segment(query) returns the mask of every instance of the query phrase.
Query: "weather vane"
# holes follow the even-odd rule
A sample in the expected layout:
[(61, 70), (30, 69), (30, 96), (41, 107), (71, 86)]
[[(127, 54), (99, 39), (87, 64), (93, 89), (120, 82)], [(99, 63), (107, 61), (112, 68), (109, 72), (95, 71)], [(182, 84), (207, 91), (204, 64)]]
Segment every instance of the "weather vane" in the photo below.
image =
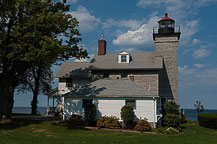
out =
[(101, 40), (103, 40), (104, 36), (103, 30), (102, 28)]

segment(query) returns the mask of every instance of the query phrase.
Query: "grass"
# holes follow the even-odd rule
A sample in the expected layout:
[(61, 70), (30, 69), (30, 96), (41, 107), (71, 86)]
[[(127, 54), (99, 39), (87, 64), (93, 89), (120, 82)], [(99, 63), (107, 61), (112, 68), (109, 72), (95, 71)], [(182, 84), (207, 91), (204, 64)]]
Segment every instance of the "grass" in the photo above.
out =
[(199, 126), (197, 122), (193, 122), (189, 121), (188, 123), (184, 125), (185, 129), (184, 132), (175, 135), (157, 134), (133, 133), (116, 132), (112, 131), (104, 130), (98, 130), (72, 129), (68, 127), (64, 126), (59, 126), (58, 122), (46, 121), (40, 121), (16, 120), (9, 124), (0, 123), (0, 144), (26, 144), (33, 143), (42, 144), (40, 143), (49, 144), (54, 144), (58, 143), (71, 144), (69, 143), (78, 144), (87, 144), (91, 143), (98, 144), (130, 144), (134, 143), (136, 144), (140, 143), (151, 144), (157, 143), (155, 144), (175, 144), (173, 143), (180, 144), (213, 144), (217, 142), (217, 130), (208, 129)]

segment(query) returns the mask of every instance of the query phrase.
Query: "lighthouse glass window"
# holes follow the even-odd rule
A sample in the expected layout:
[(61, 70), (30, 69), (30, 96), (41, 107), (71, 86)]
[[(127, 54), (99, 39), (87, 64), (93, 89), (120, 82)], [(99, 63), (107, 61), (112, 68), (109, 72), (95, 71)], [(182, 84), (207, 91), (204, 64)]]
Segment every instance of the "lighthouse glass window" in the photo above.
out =
[(126, 62), (126, 55), (122, 55), (121, 58), (121, 62)]

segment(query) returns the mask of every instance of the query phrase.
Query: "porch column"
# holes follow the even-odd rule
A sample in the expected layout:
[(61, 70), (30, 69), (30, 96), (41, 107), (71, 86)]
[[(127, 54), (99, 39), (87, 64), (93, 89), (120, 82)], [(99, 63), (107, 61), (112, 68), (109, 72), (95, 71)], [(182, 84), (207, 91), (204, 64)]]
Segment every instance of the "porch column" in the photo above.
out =
[(47, 102), (47, 110), (46, 111), (48, 116), (50, 111), (49, 104), (49, 96), (46, 97), (48, 97)]
[(54, 96), (53, 99), (53, 108), (52, 112), (54, 113), (55, 112), (54, 107)]

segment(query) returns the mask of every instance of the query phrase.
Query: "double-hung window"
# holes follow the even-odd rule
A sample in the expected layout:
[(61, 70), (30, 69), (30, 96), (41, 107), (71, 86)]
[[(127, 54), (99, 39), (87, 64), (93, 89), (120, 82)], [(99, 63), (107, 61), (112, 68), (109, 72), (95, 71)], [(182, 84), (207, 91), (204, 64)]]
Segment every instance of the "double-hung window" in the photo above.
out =
[(127, 60), (126, 55), (121, 55), (121, 63), (123, 63), (127, 62)]

